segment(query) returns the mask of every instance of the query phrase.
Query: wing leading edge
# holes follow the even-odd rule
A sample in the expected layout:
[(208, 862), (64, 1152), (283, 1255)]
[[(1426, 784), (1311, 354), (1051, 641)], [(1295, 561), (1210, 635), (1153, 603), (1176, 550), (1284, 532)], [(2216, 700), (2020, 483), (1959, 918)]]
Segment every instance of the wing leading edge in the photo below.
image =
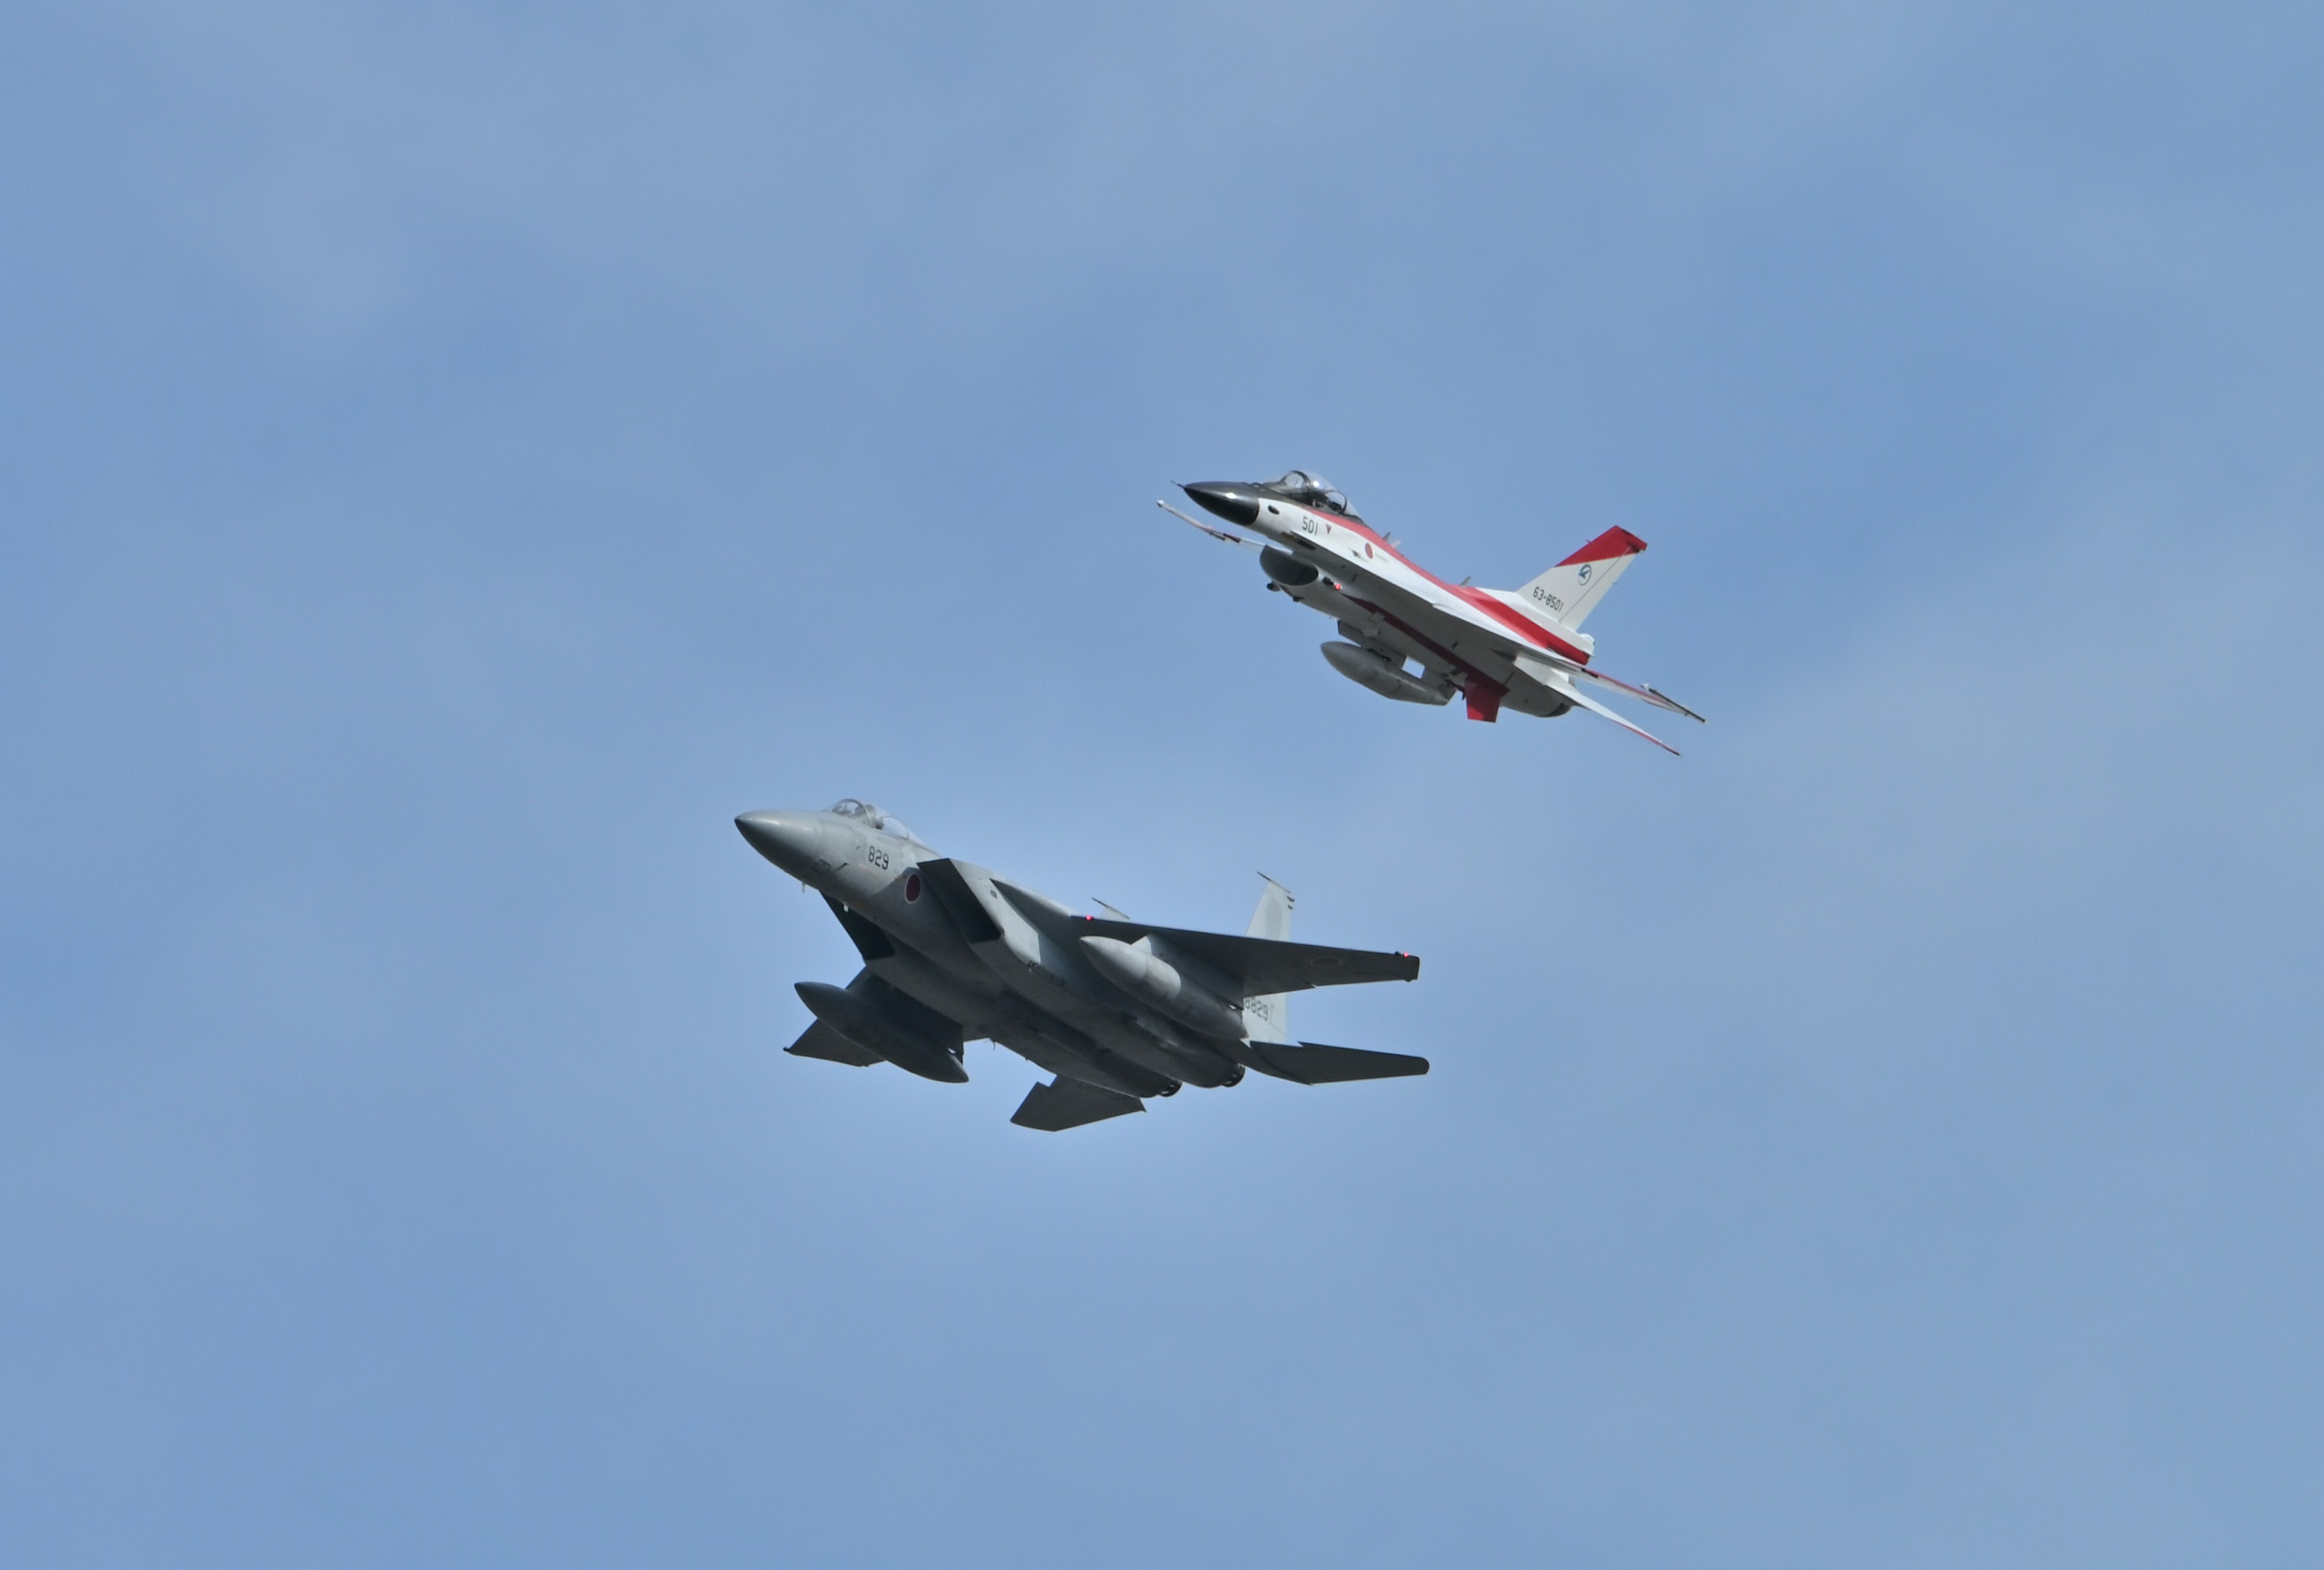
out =
[[(1466, 590), (1445, 585), (1406, 560), (1424, 582), (1419, 589), (1358, 562), (1348, 562), (1342, 570), (1360, 588), (1355, 603), (1392, 616), (1402, 631), (1433, 644), (1436, 654), (1456, 671), (1475, 669), (1454, 647), (1480, 634), (1492, 652), (1526, 678), (1545, 686), (1579, 706), (1607, 718), (1676, 755), (1677, 749), (1576, 690), (1581, 682), (1616, 690), (1661, 709), (1701, 722), (1704, 717), (1647, 684), (1634, 684), (1594, 670), (1584, 661), (1530, 638), (1509, 623), (1536, 623), (1535, 614), (1517, 605), (1480, 607), (1470, 596), (1495, 598), (1493, 591)], [(1538, 628), (1544, 642), (1554, 640), (1557, 631), (1546, 626)], [(1489, 671), (1478, 671), (1487, 680), (1494, 679)]]
[(1273, 1076), (1307, 1085), (1426, 1075), (1431, 1067), (1428, 1060), (1422, 1057), (1305, 1042), (1296, 1044), (1250, 1041), (1229, 1048), (1245, 1066)]
[(785, 1051), (793, 1055), (857, 1067), (870, 1067), (884, 1061), (878, 1055), (856, 1045), (818, 1019)]
[(1062, 1076), (1050, 1084), (1035, 1085), (1010, 1121), (1015, 1125), (1047, 1131), (1058, 1131), (1145, 1110), (1142, 1100)]
[(1139, 922), (1084, 917), (1074, 919), (1071, 929), (1078, 935), (1105, 937), (1130, 943), (1152, 936), (1240, 981), (1247, 996), (1276, 994), (1323, 986), (1416, 980), (1421, 961), (1411, 955), (1339, 948), (1280, 940), (1162, 927)]

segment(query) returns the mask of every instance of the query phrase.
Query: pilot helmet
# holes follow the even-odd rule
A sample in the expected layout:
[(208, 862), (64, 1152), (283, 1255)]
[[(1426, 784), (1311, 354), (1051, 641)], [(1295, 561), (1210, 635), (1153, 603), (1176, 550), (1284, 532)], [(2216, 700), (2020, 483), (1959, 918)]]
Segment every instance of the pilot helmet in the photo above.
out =
[(852, 797), (841, 799), (830, 810), (835, 815), (859, 820), (871, 827), (895, 836), (918, 843), (918, 837), (904, 822), (872, 804)]
[(1271, 484), (1269, 487), (1304, 503), (1319, 505), (1329, 511), (1344, 514), (1350, 511), (1344, 494), (1321, 476), (1294, 468)]

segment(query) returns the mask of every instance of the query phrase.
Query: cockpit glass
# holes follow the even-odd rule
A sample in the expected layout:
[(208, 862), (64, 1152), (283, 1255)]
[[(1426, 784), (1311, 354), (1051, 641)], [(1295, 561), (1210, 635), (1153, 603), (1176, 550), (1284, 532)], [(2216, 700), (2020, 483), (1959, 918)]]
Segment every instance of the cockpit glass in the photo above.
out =
[(884, 812), (874, 805), (853, 798), (845, 798), (835, 803), (831, 809), (835, 815), (855, 819), (874, 829), (918, 844), (922, 843), (902, 820)]
[(1303, 503), (1342, 514), (1349, 514), (1349, 507), (1344, 495), (1323, 476), (1295, 469), (1270, 483), (1269, 487)]

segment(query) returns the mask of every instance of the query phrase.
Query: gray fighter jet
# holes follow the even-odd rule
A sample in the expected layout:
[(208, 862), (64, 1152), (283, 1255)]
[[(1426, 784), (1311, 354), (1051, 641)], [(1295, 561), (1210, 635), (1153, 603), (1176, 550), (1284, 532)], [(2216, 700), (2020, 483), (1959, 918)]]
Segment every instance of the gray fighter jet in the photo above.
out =
[(897, 819), (862, 801), (844, 799), (828, 811), (753, 811), (735, 819), (742, 836), (769, 861), (822, 893), (865, 964), (845, 988), (807, 981), (795, 989), (816, 1020), (787, 1051), (861, 1067), (884, 1061), (926, 1078), (964, 1083), (964, 1042), (990, 1038), (1056, 1076), (1029, 1093), (1010, 1121), (1055, 1131), (1144, 1110), (1143, 1097), (1174, 1095), (1182, 1085), (1234, 1086), (1249, 1070), (1305, 1085), (1426, 1074), (1425, 1057), (1286, 1040), (1286, 995), (1310, 987), (1416, 978), (1417, 957), (1288, 942), (1292, 896), (1269, 880), (1246, 936), (1178, 929), (1110, 916), (1083, 916), (975, 865), (940, 856)]

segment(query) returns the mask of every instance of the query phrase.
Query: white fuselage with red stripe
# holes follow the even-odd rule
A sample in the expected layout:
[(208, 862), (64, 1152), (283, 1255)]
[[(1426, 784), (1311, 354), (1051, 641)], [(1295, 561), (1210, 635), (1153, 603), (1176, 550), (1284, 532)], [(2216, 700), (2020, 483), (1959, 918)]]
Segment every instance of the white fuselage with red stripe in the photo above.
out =
[(1382, 535), (1358, 519), (1268, 497), (1250, 526), (1320, 574), (1313, 583), (1297, 586), (1278, 582), (1273, 586), (1425, 668), (1429, 679), (1464, 693), (1471, 716), (1489, 720), (1504, 704), (1523, 713), (1558, 716), (1572, 706), (1572, 697), (1553, 680), (1545, 681), (1527, 654), (1544, 655), (1548, 670), (1587, 666), (1594, 645), (1588, 635), (1531, 613), (1517, 594), (1450, 584), (1413, 562)]
[(1387, 537), (1346, 508), (1343, 495), (1315, 476), (1296, 470), (1271, 483), (1206, 481), (1181, 486), (1191, 500), (1229, 524), (1259, 534), (1261, 541), (1229, 532), (1157, 503), (1182, 521), (1230, 543), (1258, 550), (1271, 588), (1334, 619), (1349, 642), (1326, 642), (1322, 653), (1342, 675), (1387, 697), (1440, 706), (1460, 692), (1471, 719), (1492, 721), (1505, 706), (1522, 713), (1554, 717), (1581, 706), (1671, 751), (1667, 744), (1583, 692), (1584, 686), (1610, 689), (1699, 722), (1702, 716), (1648, 686), (1624, 681), (1593, 667), (1594, 643), (1581, 625), (1646, 543), (1620, 527), (1609, 528), (1515, 592), (1452, 584), (1416, 564)]

